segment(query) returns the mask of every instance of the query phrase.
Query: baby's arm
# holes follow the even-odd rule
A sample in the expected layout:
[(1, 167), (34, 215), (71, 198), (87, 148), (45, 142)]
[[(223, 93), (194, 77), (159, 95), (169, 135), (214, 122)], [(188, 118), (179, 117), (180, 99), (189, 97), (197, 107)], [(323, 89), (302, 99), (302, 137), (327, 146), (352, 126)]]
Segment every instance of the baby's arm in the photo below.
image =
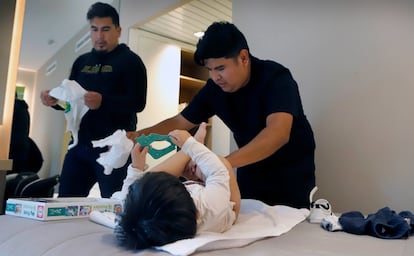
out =
[(148, 151), (148, 147), (143, 147), (138, 143), (136, 143), (131, 151), (132, 167), (137, 169), (142, 170), (146, 169), (146, 156)]
[(176, 130), (170, 133), (172, 141), (178, 146), (196, 162), (206, 178), (206, 190), (209, 195), (207, 199), (212, 205), (218, 203), (219, 205), (222, 199), (226, 200), (224, 194), (229, 192), (230, 200), (235, 203), (234, 209), (237, 219), (240, 207), (240, 191), (232, 168), (229, 162), (223, 158), (220, 158), (201, 143), (193, 139), (187, 132)]
[(236, 221), (240, 210), (241, 200), (241, 195), (237, 181), (235, 173), (230, 163), (226, 158), (222, 157), (220, 157), (220, 159), (226, 167), (229, 174), (230, 195), (230, 200), (235, 203), (234, 208), (234, 210), (236, 214)]
[(115, 199), (123, 202), (125, 199), (129, 191), (129, 186), (136, 180), (141, 178), (144, 174), (148, 166), (146, 164), (146, 155), (148, 150), (148, 146), (143, 148), (137, 143), (133, 148), (131, 152), (132, 163), (128, 166), (127, 175), (123, 182), (123, 185), (121, 191), (118, 191), (112, 194), (111, 199)]
[[(151, 171), (162, 171), (167, 172), (177, 177), (182, 176), (188, 179), (195, 180), (204, 180), (204, 174), (196, 172), (196, 165), (190, 158), (187, 154), (180, 150), (170, 157), (161, 163), (151, 169)], [(169, 134), (172, 141), (180, 148), (184, 142), (187, 138), (191, 136), (189, 132), (184, 130), (177, 130)], [(200, 124), (198, 129), (194, 136), (195, 139), (201, 143), (204, 142), (205, 137), (207, 132), (206, 128), (207, 124), (204, 122)], [(175, 134), (176, 138), (171, 137), (171, 134)]]

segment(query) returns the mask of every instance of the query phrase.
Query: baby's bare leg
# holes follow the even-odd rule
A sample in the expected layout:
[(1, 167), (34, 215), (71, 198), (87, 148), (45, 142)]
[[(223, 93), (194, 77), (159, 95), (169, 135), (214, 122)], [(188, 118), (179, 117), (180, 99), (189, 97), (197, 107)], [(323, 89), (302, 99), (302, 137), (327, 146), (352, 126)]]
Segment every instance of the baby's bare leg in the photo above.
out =
[(163, 171), (171, 174), (177, 177), (181, 176), (186, 166), (190, 160), (190, 157), (180, 150), (157, 165), (153, 167), (150, 171)]
[[(197, 165), (194, 161), (190, 160), (187, 165), (186, 165), (182, 174), (182, 176), (189, 180), (193, 180), (198, 181), (202, 178), (197, 176)], [(203, 144), (204, 144), (205, 139), (207, 132), (207, 128), (206, 130), (207, 125), (204, 121), (199, 125), (198, 129), (194, 135), (194, 139), (199, 142)]]
[(207, 128), (206, 130), (207, 124), (204, 122), (202, 122), (199, 126), (199, 127), (195, 134), (194, 133), (194, 138), (199, 142), (204, 144), (206, 135), (207, 133)]

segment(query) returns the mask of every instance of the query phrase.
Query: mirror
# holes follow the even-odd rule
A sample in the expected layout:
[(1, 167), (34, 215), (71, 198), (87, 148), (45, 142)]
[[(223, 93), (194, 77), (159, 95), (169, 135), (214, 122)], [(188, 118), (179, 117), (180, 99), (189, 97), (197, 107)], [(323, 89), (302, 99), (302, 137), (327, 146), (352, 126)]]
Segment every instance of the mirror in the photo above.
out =
[[(92, 48), (89, 38), (89, 26), (86, 16), (88, 8), (98, 0), (42, 0), (26, 1), (18, 72), (16, 85), (21, 92), (21, 96), (28, 106), (31, 122), (29, 135), (39, 147), (45, 160), (39, 175), (46, 176), (58, 174), (69, 138), (65, 135), (62, 139), (62, 134), (65, 134), (65, 123), (63, 115), (46, 107), (40, 102), (39, 95), (42, 90), (54, 88), (60, 84), (64, 78), (68, 77), (73, 61), (80, 55)], [(119, 0), (101, 0), (109, 3), (119, 10)], [(56, 173), (49, 171), (53, 169)]]
[[(62, 77), (67, 77), (72, 63), (67, 64), (60, 59), (68, 58), (71, 60), (91, 48), (89, 41), (89, 37), (82, 37), (82, 41), (78, 48), (73, 51), (67, 51), (67, 56), (58, 56), (61, 49), (65, 47), (72, 38), (77, 36), (80, 31), (85, 31), (88, 25), (86, 18), (86, 13), (88, 9), (96, 0), (75, 0), (71, 1), (63, 0), (39, 0), (35, 1), (26, 1), (23, 29), (19, 63), (19, 72), (17, 84), (25, 88), (24, 100), (28, 101), (29, 106), (33, 107), (33, 101), (38, 101), (37, 88), (37, 84), (45, 82), (42, 76), (51, 76), (56, 70), (63, 70)], [(101, 2), (113, 3), (113, 0), (105, 0)], [(118, 9), (118, 4), (113, 5)]]

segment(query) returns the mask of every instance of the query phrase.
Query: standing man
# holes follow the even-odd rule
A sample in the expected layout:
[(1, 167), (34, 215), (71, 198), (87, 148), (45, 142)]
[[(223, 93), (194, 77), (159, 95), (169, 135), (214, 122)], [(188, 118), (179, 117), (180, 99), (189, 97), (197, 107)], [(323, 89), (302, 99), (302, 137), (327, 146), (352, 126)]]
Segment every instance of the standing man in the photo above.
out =
[[(112, 175), (104, 175), (102, 166), (95, 161), (103, 151), (107, 151), (107, 148), (93, 148), (91, 141), (102, 139), (112, 134), (118, 129), (123, 129), (127, 131), (135, 131), (137, 122), (137, 112), (141, 112), (146, 105), (147, 85), (146, 69), (141, 59), (124, 44), (119, 44), (119, 38), (121, 34), (121, 28), (119, 22), (119, 16), (115, 8), (108, 4), (97, 2), (90, 7), (87, 14), (87, 19), (90, 24), (90, 35), (93, 46), (92, 51), (78, 57), (73, 64), (69, 79), (74, 80), (82, 86), (87, 92), (84, 97), (84, 103), (89, 109), (82, 119), (79, 128), (77, 145), (69, 150), (66, 154), (60, 179), (59, 196), (64, 197), (78, 196), (83, 197), (88, 195), (93, 185), (98, 182), (102, 197), (108, 198), (116, 191), (121, 189), (129, 162), (122, 168), (113, 170)], [(40, 92), (42, 103), (47, 106), (62, 110), (57, 104), (57, 99), (50, 96), (48, 90)]]
[(242, 198), (249, 198), (258, 199), (270, 205), (281, 204), (301, 208), (310, 206), (309, 197), (310, 191), (315, 187), (315, 170), (314, 157), (315, 143), (312, 129), (304, 113), (297, 85), (289, 70), (283, 66), (273, 61), (259, 59), (251, 55), (248, 45), (244, 36), (233, 23), (222, 22), (216, 22), (209, 26), (203, 37), (199, 40), (194, 57), (196, 63), (208, 69), (210, 78), (205, 85), (182, 112), (153, 126), (128, 135), (131, 138), (144, 134), (155, 133), (166, 134), (174, 129), (190, 129), (216, 114), (229, 128), (233, 133), (239, 149), (231, 153), (226, 157), (233, 167), (237, 168), (237, 178)]

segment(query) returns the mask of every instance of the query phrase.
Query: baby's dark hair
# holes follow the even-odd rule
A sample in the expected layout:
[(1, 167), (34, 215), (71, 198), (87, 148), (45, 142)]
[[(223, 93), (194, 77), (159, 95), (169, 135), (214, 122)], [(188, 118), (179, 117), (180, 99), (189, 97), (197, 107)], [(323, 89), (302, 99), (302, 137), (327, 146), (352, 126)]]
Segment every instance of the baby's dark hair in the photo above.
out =
[(109, 4), (100, 2), (96, 2), (90, 7), (87, 13), (87, 20), (90, 21), (94, 18), (96, 17), (103, 18), (109, 17), (111, 18), (113, 23), (116, 27), (120, 27), (119, 20), (119, 15), (117, 11), (114, 7)]
[(119, 228), (116, 232), (120, 245), (130, 249), (143, 249), (155, 246), (161, 246), (182, 239), (191, 238), (195, 236), (197, 227), (197, 211), (193, 200), (185, 187), (178, 178), (170, 174), (163, 172), (148, 172), (142, 178), (137, 180), (131, 185), (124, 205), (124, 209), (120, 216), (119, 227), (122, 231), (120, 236)]
[(235, 57), (239, 54), (242, 49), (249, 49), (245, 36), (241, 32), (234, 24), (227, 22), (215, 22), (210, 25), (205, 32), (202, 38), (198, 41), (195, 53), (194, 54), (194, 60), (198, 65), (203, 66), (205, 59), (212, 58), (231, 58)]

